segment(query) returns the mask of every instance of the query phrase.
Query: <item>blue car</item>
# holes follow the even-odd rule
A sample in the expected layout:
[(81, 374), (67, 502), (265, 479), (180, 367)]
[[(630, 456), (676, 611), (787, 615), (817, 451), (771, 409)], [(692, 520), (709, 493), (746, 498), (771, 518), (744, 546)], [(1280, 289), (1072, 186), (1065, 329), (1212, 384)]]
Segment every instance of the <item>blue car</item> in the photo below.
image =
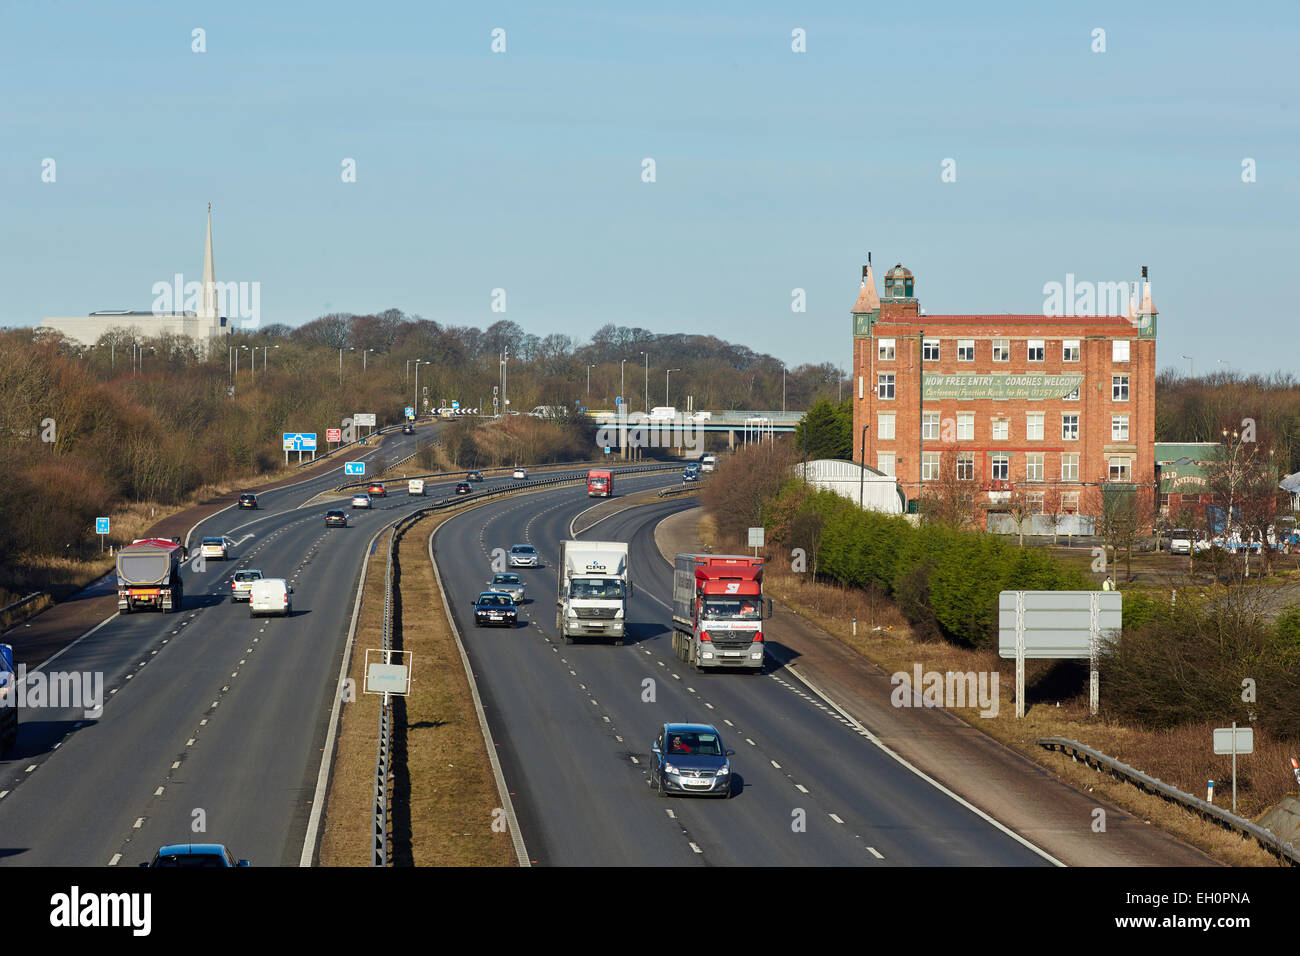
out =
[(151, 862), (140, 866), (161, 868), (174, 867), (214, 867), (218, 868), (231, 867), (248, 867), (252, 864), (247, 860), (237, 860), (223, 844), (177, 844), (160, 847)]
[(474, 604), (475, 627), (493, 626), (514, 628), (519, 620), (513, 597), (507, 593), (495, 591), (488, 591), (480, 594)]
[(665, 723), (651, 748), (649, 783), (662, 798), (672, 794), (698, 794), (723, 799), (730, 796), (732, 785), (729, 757), (736, 752), (725, 748), (719, 731), (712, 725), (685, 723)]

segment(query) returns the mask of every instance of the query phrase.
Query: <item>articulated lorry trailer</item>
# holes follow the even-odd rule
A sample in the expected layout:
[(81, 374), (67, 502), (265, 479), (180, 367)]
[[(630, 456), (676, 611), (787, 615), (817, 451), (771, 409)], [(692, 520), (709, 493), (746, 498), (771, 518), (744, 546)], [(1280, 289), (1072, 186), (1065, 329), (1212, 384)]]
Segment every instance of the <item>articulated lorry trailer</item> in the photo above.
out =
[(628, 570), (628, 546), (626, 542), (610, 542), (566, 540), (560, 544), (556, 626), (564, 642), (569, 645), (577, 638), (597, 637), (611, 639), (615, 645), (622, 645), (626, 634), (626, 618), (627, 600), (632, 590)]
[(690, 664), (698, 671), (706, 668), (735, 667), (761, 673), (764, 666), (763, 619), (771, 617), (771, 602), (762, 595), (763, 558), (739, 555), (677, 554), (674, 563), (673, 614), (673, 648), (679, 660)]
[(153, 608), (164, 612), (181, 610), (183, 601), (183, 588), (180, 572), (183, 546), (171, 540), (154, 538), (139, 540), (119, 550), (116, 557), (118, 584), (118, 608), (120, 613), (128, 613), (139, 608)]

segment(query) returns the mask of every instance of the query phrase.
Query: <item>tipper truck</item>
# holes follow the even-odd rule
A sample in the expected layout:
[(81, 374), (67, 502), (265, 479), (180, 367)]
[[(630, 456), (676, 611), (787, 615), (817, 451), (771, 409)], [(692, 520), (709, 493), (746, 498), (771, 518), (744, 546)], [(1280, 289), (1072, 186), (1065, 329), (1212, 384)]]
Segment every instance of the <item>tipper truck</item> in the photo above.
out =
[(718, 667), (745, 668), (760, 674), (764, 666), (763, 619), (771, 617), (771, 602), (762, 597), (763, 558), (738, 555), (677, 554), (674, 563), (673, 614), (673, 648), (679, 660), (690, 664), (697, 670)]
[(612, 497), (612, 472), (607, 470), (589, 470), (587, 484), (587, 492), (589, 497), (597, 496), (606, 497)]
[(610, 542), (566, 540), (560, 544), (556, 626), (565, 644), (571, 644), (577, 637), (595, 637), (612, 638), (615, 645), (622, 645), (625, 637), (627, 598), (632, 594), (628, 570), (628, 546), (626, 542)]
[(183, 588), (180, 572), (182, 546), (170, 540), (154, 538), (139, 540), (117, 552), (118, 606), (120, 613), (128, 613), (138, 608), (155, 608), (164, 612), (181, 609), (183, 601)]

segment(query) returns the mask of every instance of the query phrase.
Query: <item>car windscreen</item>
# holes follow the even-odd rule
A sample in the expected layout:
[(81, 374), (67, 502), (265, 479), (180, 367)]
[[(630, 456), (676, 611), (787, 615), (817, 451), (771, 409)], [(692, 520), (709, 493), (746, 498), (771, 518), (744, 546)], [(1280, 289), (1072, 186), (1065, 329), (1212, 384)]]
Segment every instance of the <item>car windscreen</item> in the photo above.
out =
[(242, 571), (236, 573), (234, 580), (240, 583), (261, 580), (262, 576), (259, 572), (249, 571)]
[(574, 598), (607, 599), (622, 599), (625, 595), (623, 582), (616, 578), (580, 578), (571, 581), (570, 596)]
[(535, 554), (535, 549), (531, 546), (523, 545), (525, 546), (516, 546), (512, 547), (511, 552), (517, 554)]
[(224, 542), (222, 538), (205, 538), (201, 540), (203, 545), (222, 545)]
[(706, 597), (704, 603), (703, 614), (704, 618), (721, 619), (752, 620), (761, 620), (758, 603), (755, 599), (738, 598)]
[(509, 597), (505, 595), (484, 595), (479, 598), (478, 604), (486, 606), (511, 606), (511, 602)]
[(672, 754), (704, 756), (722, 756), (722, 749), (717, 735), (709, 733), (681, 732), (668, 735), (668, 744), (667, 753)]
[(179, 854), (160, 857), (154, 862), (154, 867), (228, 867), (227, 863), (222, 856), (215, 854)]
[(520, 577), (516, 574), (507, 574), (502, 573), (494, 575), (492, 584), (510, 584), (512, 585), (520, 583)]

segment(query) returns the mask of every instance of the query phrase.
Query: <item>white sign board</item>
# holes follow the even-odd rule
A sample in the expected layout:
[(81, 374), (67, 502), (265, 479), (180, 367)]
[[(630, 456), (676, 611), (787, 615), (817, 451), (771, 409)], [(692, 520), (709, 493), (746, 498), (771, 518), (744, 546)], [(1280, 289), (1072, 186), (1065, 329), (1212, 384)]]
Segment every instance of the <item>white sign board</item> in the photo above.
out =
[(1253, 739), (1253, 728), (1249, 727), (1215, 728), (1213, 732), (1213, 752), (1218, 755), (1239, 754), (1250, 754), (1254, 752)]
[[(411, 651), (390, 651), (386, 652), (381, 649), (367, 648), (365, 652), (365, 679), (364, 694), (383, 694), (408, 695), (410, 690), (411, 676)], [(390, 662), (385, 663), (386, 655)]]
[(764, 527), (752, 527), (748, 529), (748, 545), (751, 547), (764, 547)]
[(374, 427), (376, 424), (376, 417), (375, 413), (355, 413), (353, 417), (353, 424), (357, 426), (365, 426)]
[[(1088, 591), (1024, 591), (1024, 655), (1026, 659), (1072, 659), (1089, 658), (1091, 654), (1092, 603), (1094, 598), (1098, 601), (1098, 629), (1101, 640), (1108, 640), (1120, 630), (1122, 622), (1122, 593), (1117, 591), (1106, 592)], [(1017, 607), (1015, 591), (1002, 591), (999, 596), (999, 657), (1016, 658)]]

